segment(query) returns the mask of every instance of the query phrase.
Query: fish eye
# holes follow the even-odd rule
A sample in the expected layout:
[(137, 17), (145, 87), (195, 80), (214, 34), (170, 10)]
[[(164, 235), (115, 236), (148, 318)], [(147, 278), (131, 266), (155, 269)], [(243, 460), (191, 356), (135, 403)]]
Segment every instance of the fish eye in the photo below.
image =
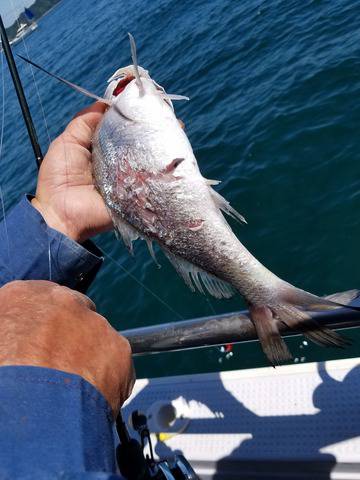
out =
[(116, 97), (121, 93), (123, 92), (126, 87), (135, 77), (131, 75), (128, 75), (120, 80), (114, 90), (112, 94), (112, 95)]

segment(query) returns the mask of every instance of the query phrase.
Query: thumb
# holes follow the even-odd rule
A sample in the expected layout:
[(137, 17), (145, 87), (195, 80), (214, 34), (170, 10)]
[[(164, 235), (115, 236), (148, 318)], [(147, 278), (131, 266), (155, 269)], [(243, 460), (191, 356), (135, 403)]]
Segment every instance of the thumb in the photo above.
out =
[(73, 119), (68, 125), (63, 133), (65, 142), (69, 141), (72, 143), (77, 143), (88, 149), (90, 148), (93, 134), (98, 124), (101, 120), (108, 106), (101, 102), (97, 102), (77, 113)]

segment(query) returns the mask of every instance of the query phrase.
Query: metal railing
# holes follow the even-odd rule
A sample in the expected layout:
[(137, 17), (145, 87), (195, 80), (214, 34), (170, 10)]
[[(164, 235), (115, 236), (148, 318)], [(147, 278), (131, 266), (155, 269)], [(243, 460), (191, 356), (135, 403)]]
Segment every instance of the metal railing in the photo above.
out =
[[(230, 343), (238, 343), (257, 340), (257, 335), (255, 329), (250, 319), (247, 311), (211, 316), (195, 319), (125, 330), (120, 333), (128, 339), (134, 355), (173, 351), (220, 345)], [(349, 308), (340, 308), (335, 310), (309, 313), (314, 320), (320, 325), (332, 329), (360, 327), (360, 311)], [(282, 326), (281, 335), (288, 336), (297, 335), (301, 333)], [(351, 302), (351, 306), (360, 307), (360, 296)]]

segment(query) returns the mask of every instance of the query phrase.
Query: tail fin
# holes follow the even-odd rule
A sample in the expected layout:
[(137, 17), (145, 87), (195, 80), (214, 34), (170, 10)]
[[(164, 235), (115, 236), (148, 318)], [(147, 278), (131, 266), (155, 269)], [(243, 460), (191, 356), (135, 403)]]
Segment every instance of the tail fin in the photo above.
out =
[(281, 289), (278, 294), (278, 296), (282, 301), (282, 302), (301, 307), (306, 310), (312, 311), (325, 310), (332, 310), (341, 307), (347, 307), (356, 310), (360, 310), (360, 308), (355, 306), (350, 305), (355, 298), (360, 295), (360, 291), (355, 289), (323, 297), (319, 297), (296, 287), (284, 281)]
[(294, 287), (289, 284), (285, 284), (285, 288), (278, 294), (278, 304), (272, 301), (270, 305), (259, 306), (251, 305), (249, 309), (251, 318), (255, 327), (264, 352), (270, 362), (274, 366), (292, 359), (292, 356), (280, 334), (280, 329), (284, 325), (291, 329), (295, 330), (304, 334), (304, 336), (321, 346), (344, 347), (350, 343), (347, 339), (335, 332), (325, 327), (320, 326), (310, 315), (307, 311), (335, 309), (344, 306), (350, 308), (359, 309), (349, 305), (360, 293), (357, 289), (333, 295), (328, 297), (321, 298)]

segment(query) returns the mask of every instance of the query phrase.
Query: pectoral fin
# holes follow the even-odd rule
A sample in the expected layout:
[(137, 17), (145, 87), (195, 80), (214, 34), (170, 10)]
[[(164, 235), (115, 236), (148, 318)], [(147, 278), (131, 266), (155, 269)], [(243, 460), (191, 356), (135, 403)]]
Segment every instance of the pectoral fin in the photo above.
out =
[(173, 101), (179, 101), (183, 100), (188, 101), (190, 100), (189, 97), (183, 95), (173, 94), (166, 94), (166, 97)]

